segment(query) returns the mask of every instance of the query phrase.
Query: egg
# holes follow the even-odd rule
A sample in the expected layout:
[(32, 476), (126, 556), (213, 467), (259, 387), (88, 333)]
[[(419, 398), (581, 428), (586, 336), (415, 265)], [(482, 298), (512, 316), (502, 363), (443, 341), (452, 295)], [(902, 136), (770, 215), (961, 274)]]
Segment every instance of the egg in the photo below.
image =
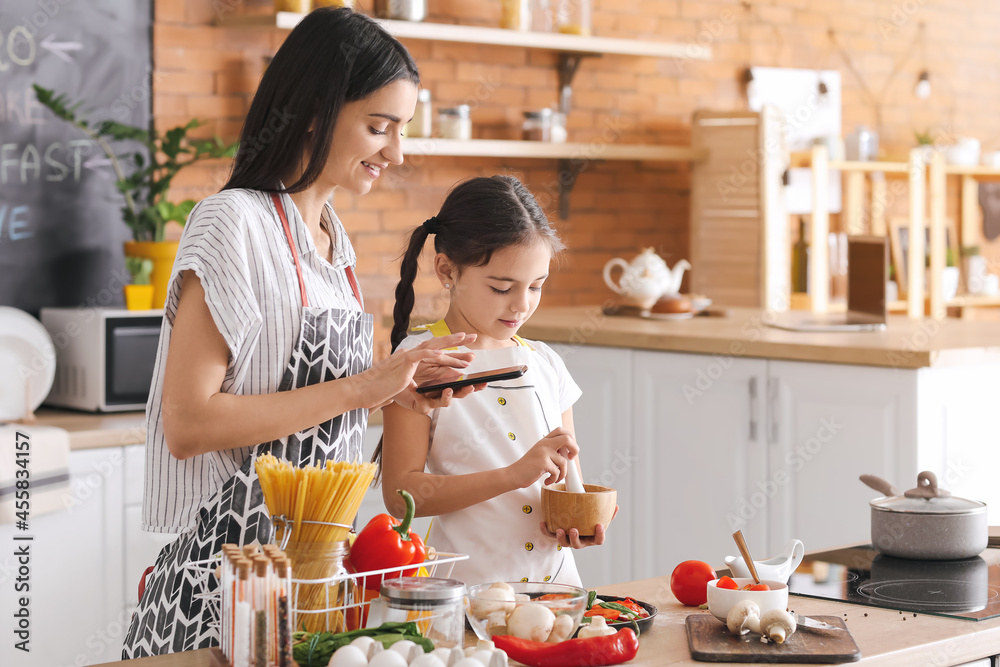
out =
[(355, 639), (348, 645), (354, 646), (361, 650), (365, 655), (367, 660), (370, 660), (374, 653), (383, 649), (383, 645), (379, 642), (377, 642), (371, 637), (363, 636)]
[(386, 650), (376, 654), (368, 664), (372, 667), (407, 667), (407, 661), (400, 653), (390, 650)]
[(434, 650), (431, 654), (437, 657), (443, 663), (445, 667), (452, 667), (462, 656), (463, 649), (460, 647), (451, 648), (439, 647)]
[(409, 663), (416, 657), (423, 654), (423, 649), (412, 641), (408, 640), (400, 640), (390, 645), (389, 650), (397, 653), (402, 656), (407, 663)]
[(481, 663), (483, 667), (490, 667), (493, 657), (493, 651), (485, 650), (476, 650), (471, 657)]
[(457, 662), (454, 667), (482, 667), (482, 663), (475, 659), (470, 657), (466, 657)]
[(418, 655), (410, 664), (409, 667), (447, 667), (445, 663), (437, 656), (432, 653), (430, 654), (426, 653), (422, 655)]
[(361, 649), (352, 645), (348, 645), (342, 647), (335, 652), (328, 663), (328, 667), (365, 667), (369, 664), (367, 657)]

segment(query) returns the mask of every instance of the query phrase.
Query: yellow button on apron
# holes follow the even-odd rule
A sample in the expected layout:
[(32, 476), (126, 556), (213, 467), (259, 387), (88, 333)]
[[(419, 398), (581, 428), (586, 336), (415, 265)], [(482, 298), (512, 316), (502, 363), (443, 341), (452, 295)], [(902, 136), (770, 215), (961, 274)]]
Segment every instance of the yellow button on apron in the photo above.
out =
[(561, 551), (563, 547), (560, 545), (557, 546), (557, 551)]
[(526, 577), (523, 577), (520, 581), (523, 583), (526, 583), (530, 580)]
[(544, 582), (548, 582), (552, 579), (551, 575), (546, 575), (543, 580)]
[(503, 406), (506, 405), (507, 402), (505, 398), (503, 397), (499, 397), (497, 400), (499, 405)]
[(507, 437), (511, 440), (513, 441), (516, 440), (516, 435), (512, 432), (508, 432)]
[(524, 547), (528, 552), (532, 551), (534, 547), (533, 543), (529, 542), (525, 543)]
[(529, 505), (524, 505), (522, 508), (522, 512), (526, 514), (528, 514), (532, 513), (532, 507)]

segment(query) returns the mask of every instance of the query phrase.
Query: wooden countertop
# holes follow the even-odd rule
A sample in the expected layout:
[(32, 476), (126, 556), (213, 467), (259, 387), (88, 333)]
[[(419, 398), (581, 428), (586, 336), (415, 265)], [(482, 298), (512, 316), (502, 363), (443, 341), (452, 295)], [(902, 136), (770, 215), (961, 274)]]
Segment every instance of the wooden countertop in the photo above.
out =
[(964, 366), (988, 363), (1000, 364), (1000, 322), (957, 320), (913, 320), (900, 316), (890, 316), (887, 330), (882, 332), (834, 332), (812, 333), (787, 331), (767, 326), (775, 314), (753, 309), (727, 309), (725, 317), (696, 317), (686, 320), (654, 320), (631, 316), (607, 316), (596, 306), (540, 308), (520, 330), (520, 334), (531, 339), (571, 344), (605, 346), (678, 352), (913, 369), (928, 367)]
[(110, 447), (119, 447), (138, 444), (144, 444), (146, 440), (145, 413), (141, 411), (135, 411), (116, 413), (88, 413), (47, 408), (43, 408), (36, 411), (37, 424), (43, 426), (52, 426), (62, 428), (69, 432), (71, 451)]
[[(145, 412), (139, 411), (116, 413), (88, 413), (50, 408), (43, 408), (36, 411), (37, 425), (58, 427), (69, 431), (71, 451), (111, 447), (119, 447), (146, 443)], [(380, 425), (382, 421), (382, 411), (378, 410), (370, 414), (369, 426)]]
[[(1000, 652), (1000, 618), (977, 622), (910, 613), (802, 597), (793, 595), (789, 600), (789, 607), (798, 613), (813, 616), (835, 616), (843, 618), (863, 656), (856, 664), (862, 667), (902, 667), (912, 665), (933, 665), (937, 667), (961, 664)], [(706, 664), (693, 661), (688, 648), (685, 620), (690, 613), (709, 613), (680, 605), (669, 591), (669, 576), (607, 586), (597, 589), (602, 593), (623, 596), (627, 595), (656, 605), (659, 611), (652, 628), (642, 636), (637, 657), (627, 664), (637, 667), (651, 667), (670, 664), (690, 667)], [(223, 667), (217, 648), (194, 651), (113, 664), (132, 667)]]

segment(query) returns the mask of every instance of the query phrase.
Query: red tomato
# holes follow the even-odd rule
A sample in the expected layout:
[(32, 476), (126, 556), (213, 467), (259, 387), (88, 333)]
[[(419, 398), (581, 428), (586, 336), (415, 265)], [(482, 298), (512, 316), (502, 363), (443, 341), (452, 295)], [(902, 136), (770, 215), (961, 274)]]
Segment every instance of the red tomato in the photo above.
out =
[(705, 562), (693, 560), (681, 562), (673, 571), (670, 580), (671, 591), (676, 599), (683, 604), (689, 606), (698, 606), (707, 602), (706, 583), (716, 578), (714, 570)]
[(728, 576), (724, 576), (720, 578), (717, 584), (717, 588), (724, 589), (737, 590), (738, 586), (732, 578)]
[(756, 591), (769, 591), (770, 589), (768, 585), (763, 583), (758, 584), (752, 584), (745, 587), (745, 590)]

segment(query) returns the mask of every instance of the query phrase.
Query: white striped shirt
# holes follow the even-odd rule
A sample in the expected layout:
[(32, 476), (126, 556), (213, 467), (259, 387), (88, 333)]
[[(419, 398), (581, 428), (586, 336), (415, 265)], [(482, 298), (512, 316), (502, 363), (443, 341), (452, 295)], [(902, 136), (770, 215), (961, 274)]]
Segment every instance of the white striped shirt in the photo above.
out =
[[(161, 404), (165, 363), (181, 290), (181, 271), (193, 270), (200, 279), (212, 318), (231, 351), (221, 391), (238, 396), (275, 393), (299, 337), (301, 316), (299, 284), (287, 238), (269, 194), (252, 190), (234, 189), (207, 197), (192, 210), (185, 227), (173, 268), (146, 415), (147, 427), (142, 529), (154, 532), (182, 532), (193, 525), (199, 508), (239, 469), (254, 447), (216, 451), (179, 461), (169, 453), (163, 434)], [(324, 208), (323, 223), (333, 239), (332, 264), (318, 254), (310, 232), (290, 196), (281, 196), (298, 253), (310, 307), (360, 310), (344, 269), (356, 265), (356, 256), (344, 229), (328, 203)]]

